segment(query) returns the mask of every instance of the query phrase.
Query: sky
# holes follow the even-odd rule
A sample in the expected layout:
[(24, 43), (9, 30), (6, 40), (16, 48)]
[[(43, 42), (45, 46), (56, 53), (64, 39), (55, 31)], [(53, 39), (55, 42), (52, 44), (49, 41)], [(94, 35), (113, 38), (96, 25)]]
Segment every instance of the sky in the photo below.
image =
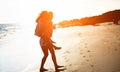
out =
[(23, 24), (31, 24), (35, 23), (35, 19), (36, 19), (40, 12), (44, 10), (51, 11), (54, 13), (53, 23), (57, 23), (64, 20), (68, 20), (78, 18), (89, 16), (98, 15), (107, 11), (113, 10), (116, 9), (120, 9), (120, 0), (0, 0), (0, 23), (6, 23)]

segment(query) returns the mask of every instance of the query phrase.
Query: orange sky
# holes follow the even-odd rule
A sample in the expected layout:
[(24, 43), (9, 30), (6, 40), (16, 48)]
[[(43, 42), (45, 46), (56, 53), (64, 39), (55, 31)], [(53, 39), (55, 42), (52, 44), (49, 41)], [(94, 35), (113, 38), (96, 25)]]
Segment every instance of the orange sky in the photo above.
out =
[(63, 20), (67, 20), (75, 18), (79, 18), (87, 16), (95, 15), (100, 14), (103, 12), (110, 11), (108, 10), (120, 9), (120, 0), (58, 0), (60, 1), (56, 0), (1, 0), (0, 3), (0, 23), (17, 23), (22, 24), (22, 23), (26, 24), (27, 23), (34, 23), (35, 19), (37, 16), (42, 10), (46, 10), (53, 11), (54, 15), (53, 23), (57, 23)]

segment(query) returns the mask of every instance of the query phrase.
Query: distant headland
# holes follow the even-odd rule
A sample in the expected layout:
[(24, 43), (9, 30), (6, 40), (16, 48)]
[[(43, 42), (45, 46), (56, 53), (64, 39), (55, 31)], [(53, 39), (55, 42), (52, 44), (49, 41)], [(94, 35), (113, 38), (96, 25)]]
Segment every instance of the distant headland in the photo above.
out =
[(93, 25), (97, 25), (99, 23), (109, 22), (113, 22), (113, 23), (118, 25), (120, 23), (118, 23), (120, 19), (120, 9), (116, 9), (118, 10), (109, 11), (104, 13), (100, 15), (93, 16), (89, 17), (84, 17), (79, 19), (65, 20), (61, 22), (60, 21), (57, 25), (57, 27), (65, 28), (64, 27), (76, 26), (80, 26)]

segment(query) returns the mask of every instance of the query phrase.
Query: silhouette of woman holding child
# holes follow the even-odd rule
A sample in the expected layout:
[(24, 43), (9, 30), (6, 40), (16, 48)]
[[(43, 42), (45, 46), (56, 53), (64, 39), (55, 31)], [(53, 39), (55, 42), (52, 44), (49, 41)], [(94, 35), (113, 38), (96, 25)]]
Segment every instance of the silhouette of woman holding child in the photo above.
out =
[(57, 64), (55, 52), (54, 50), (60, 50), (61, 48), (62, 47), (58, 47), (53, 44), (54, 42), (55, 44), (55, 42), (51, 40), (52, 35), (54, 27), (52, 22), (53, 14), (52, 12), (44, 11), (42, 11), (36, 20), (37, 25), (35, 31), (35, 35), (39, 36), (40, 38), (40, 45), (44, 55), (41, 62), (40, 72), (48, 71), (48, 69), (45, 69), (44, 66), (46, 60), (48, 56), (48, 51), (50, 51), (53, 63), (54, 63), (55, 69), (56, 70), (57, 70), (61, 67), (62, 67), (64, 66), (60, 66)]

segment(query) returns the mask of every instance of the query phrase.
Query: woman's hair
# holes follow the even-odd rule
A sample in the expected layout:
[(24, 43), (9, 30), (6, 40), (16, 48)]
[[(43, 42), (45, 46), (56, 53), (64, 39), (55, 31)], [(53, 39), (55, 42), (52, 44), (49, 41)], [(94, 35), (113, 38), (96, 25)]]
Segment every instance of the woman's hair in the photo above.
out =
[(47, 15), (47, 11), (42, 11), (37, 18), (36, 20), (37, 24), (39, 20), (44, 19), (45, 19), (46, 15)]
[(42, 11), (39, 15), (37, 19), (36, 20), (37, 24), (39, 21), (40, 20), (52, 20), (53, 16), (53, 14), (50, 10), (50, 12), (44, 11)]

